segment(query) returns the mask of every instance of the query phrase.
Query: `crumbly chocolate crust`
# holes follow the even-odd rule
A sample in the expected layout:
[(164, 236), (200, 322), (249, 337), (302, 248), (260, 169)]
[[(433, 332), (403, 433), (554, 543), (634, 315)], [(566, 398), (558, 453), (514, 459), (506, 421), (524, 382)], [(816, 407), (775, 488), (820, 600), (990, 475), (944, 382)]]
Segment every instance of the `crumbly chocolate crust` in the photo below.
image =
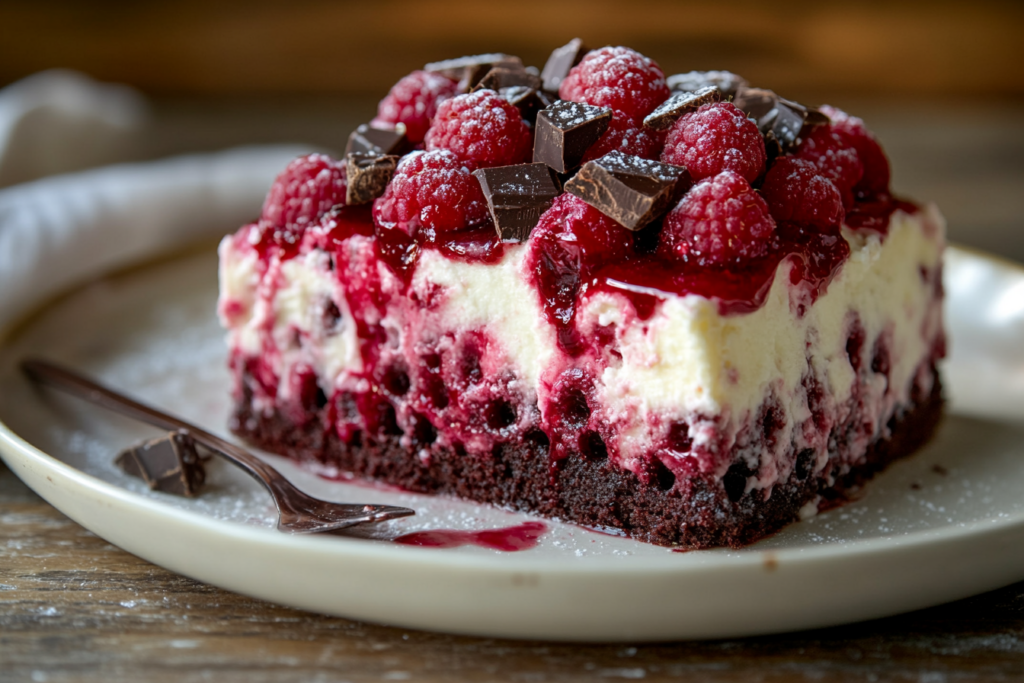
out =
[[(799, 469), (787, 483), (775, 486), (767, 500), (759, 490), (741, 494), (730, 490), (728, 475), (720, 480), (706, 475), (678, 480), (669, 471), (650, 473), (649, 483), (601, 458), (574, 453), (553, 465), (547, 437), (537, 429), (512, 442), (499, 445), (489, 457), (471, 456), (456, 449), (431, 448), (429, 458), (421, 459), (416, 453), (428, 444), (400, 445), (403, 437), (394, 426), (372, 439), (361, 433), (349, 443), (342, 442), (326, 424), (327, 409), (298, 425), (282, 413), (258, 414), (252, 410), (251, 397), (244, 391), (231, 422), (232, 431), (258, 447), (302, 461), (314, 461), (416, 492), (448, 495), (536, 513), (607, 532), (619, 533), (656, 544), (697, 549), (724, 546), (738, 548), (754, 542), (797, 520), (800, 508), (820, 495), (824, 501), (841, 501), (890, 463), (917, 450), (932, 436), (940, 421), (943, 403), (939, 378), (934, 365), (931, 394), (913, 395), (909, 406), (888, 423), (888, 436), (874, 441), (862, 463), (849, 471), (799, 477)], [(843, 434), (834, 433), (829, 442), (835, 445), (831, 456), (841, 455), (848, 447)]]

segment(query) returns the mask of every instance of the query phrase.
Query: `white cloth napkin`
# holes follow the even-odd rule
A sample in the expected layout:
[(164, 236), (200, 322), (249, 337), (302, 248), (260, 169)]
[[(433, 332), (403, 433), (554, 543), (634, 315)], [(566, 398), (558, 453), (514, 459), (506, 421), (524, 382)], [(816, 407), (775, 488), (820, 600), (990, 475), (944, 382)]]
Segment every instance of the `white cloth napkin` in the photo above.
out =
[(99, 83), (79, 73), (65, 70), (52, 70), (36, 74), (0, 90), (0, 187), (51, 175), (133, 159), (149, 118), (147, 102), (137, 91), (126, 86)]
[[(193, 242), (225, 234), (258, 216), (264, 196), (276, 174), (294, 157), (309, 150), (298, 146), (263, 146), (179, 157), (155, 162), (116, 165), (25, 182), (0, 190), (0, 327), (4, 327), (51, 297), (100, 274)], [(102, 85), (70, 72), (45, 72), (0, 90), (0, 180), (11, 181), (132, 156), (132, 141), (145, 134), (145, 102), (137, 93), (121, 86)]]

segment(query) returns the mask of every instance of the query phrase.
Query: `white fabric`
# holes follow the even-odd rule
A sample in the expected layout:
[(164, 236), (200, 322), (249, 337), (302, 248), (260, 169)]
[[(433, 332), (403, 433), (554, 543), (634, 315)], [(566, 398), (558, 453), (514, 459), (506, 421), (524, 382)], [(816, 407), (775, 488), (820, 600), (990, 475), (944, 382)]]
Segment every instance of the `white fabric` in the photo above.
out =
[(185, 156), (157, 162), (121, 165), (39, 180), (0, 191), (0, 321), (9, 321), (43, 300), (91, 277), (193, 242), (225, 234), (258, 216), (264, 196), (275, 175), (303, 149), (289, 146), (244, 148), (213, 154)]
[(0, 187), (51, 175), (137, 158), (135, 154), (149, 118), (147, 103), (137, 91), (125, 86), (99, 83), (79, 73), (63, 70), (50, 70), (33, 75), (0, 90)]
[[(24, 182), (0, 190), (0, 326), (4, 326), (55, 294), (106, 272), (197, 241), (221, 236), (258, 216), (264, 196), (275, 175), (294, 157), (309, 150), (296, 146), (265, 146), (186, 156), (146, 163), (122, 164)], [(146, 104), (139, 94), (125, 87), (100, 84), (73, 72), (54, 71), (38, 74), (0, 90), (0, 185), (27, 178), (131, 158), (139, 135), (145, 134)]]

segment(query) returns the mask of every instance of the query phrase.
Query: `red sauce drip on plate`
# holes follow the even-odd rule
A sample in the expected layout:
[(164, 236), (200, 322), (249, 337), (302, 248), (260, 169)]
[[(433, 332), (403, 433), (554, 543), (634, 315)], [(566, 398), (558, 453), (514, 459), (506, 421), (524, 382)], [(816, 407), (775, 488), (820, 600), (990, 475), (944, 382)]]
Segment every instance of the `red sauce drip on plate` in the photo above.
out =
[(467, 545), (472, 545), (489, 549), (507, 552), (513, 552), (531, 549), (537, 545), (541, 536), (547, 531), (547, 526), (540, 522), (527, 522), (516, 526), (480, 531), (458, 530), (430, 530), (410, 533), (394, 538), (393, 542), (405, 545), (439, 548), (449, 548)]

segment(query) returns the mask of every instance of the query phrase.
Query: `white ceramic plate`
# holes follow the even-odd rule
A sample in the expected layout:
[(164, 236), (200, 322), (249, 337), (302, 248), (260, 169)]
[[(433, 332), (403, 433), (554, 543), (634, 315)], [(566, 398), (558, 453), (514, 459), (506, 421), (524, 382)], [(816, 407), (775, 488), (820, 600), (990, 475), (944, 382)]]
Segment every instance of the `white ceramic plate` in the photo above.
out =
[[(882, 616), (952, 600), (1024, 579), (1024, 336), (1024, 271), (978, 254), (951, 248), (946, 262), (952, 354), (945, 371), (953, 408), (933, 443), (917, 455), (894, 465), (870, 485), (864, 499), (800, 523), (745, 550), (679, 553), (554, 522), (533, 550), (509, 554), (473, 547), (425, 549), (339, 536), (293, 537), (274, 532), (270, 500), (255, 483), (223, 463), (212, 463), (207, 493), (195, 501), (152, 492), (111, 465), (114, 452), (153, 431), (74, 400), (36, 391), (17, 373), (16, 362), (29, 353), (59, 360), (222, 434), (229, 406), (222, 336), (214, 316), (216, 255), (208, 248), (96, 281), (49, 305), (10, 334), (0, 354), (0, 455), (21, 479), (67, 515), (118, 546), (166, 568), (227, 589), (310, 610), (402, 626), (478, 635), (569, 640), (661, 640), (739, 636), (830, 625)], [(266, 456), (304, 489), (327, 499), (393, 503), (416, 508), (417, 516), (390, 523), (389, 534), (429, 528), (478, 529), (514, 525), (529, 517), (472, 504), (325, 480), (272, 456)], [(206, 181), (202, 190), (238, 203), (239, 223), (258, 203)], [(82, 266), (79, 278), (168, 249), (164, 244), (99, 267)], [(68, 242), (58, 241), (40, 250), (40, 259), (70, 258)], [(127, 220), (143, 206), (131, 198), (118, 205), (110, 219)], [(25, 292), (41, 273), (26, 267), (18, 277)], [(269, 172), (253, 174), (253, 197), (265, 188)], [(96, 262), (103, 240), (88, 254), (72, 254)], [(151, 187), (160, 191), (165, 176), (154, 172)], [(280, 168), (280, 159), (267, 157), (266, 169)]]

